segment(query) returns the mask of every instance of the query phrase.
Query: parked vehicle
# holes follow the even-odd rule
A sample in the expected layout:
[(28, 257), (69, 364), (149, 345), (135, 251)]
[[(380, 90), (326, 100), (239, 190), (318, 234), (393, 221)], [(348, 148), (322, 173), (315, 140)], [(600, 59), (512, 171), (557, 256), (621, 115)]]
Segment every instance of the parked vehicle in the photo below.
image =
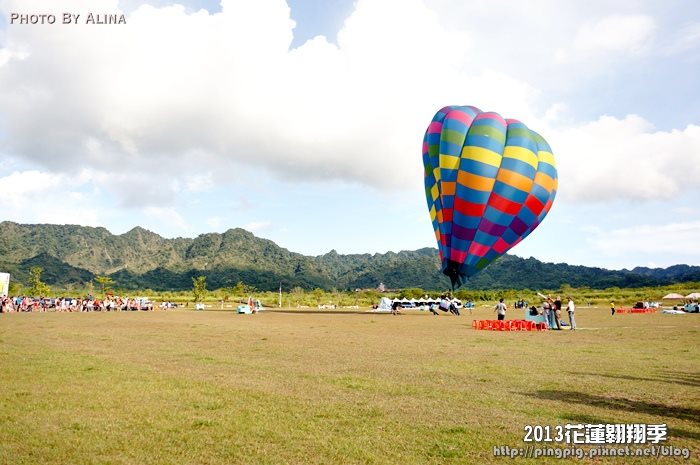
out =
[(700, 313), (700, 303), (694, 302), (696, 303), (689, 303), (684, 306), (683, 310), (688, 313)]

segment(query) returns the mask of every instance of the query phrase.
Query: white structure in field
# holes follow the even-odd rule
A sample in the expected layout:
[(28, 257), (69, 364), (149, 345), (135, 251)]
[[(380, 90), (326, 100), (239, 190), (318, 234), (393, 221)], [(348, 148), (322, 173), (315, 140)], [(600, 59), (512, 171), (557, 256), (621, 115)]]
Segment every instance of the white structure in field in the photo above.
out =
[(8, 273), (1, 272), (0, 275), (0, 296), (8, 296), (9, 290), (10, 274)]

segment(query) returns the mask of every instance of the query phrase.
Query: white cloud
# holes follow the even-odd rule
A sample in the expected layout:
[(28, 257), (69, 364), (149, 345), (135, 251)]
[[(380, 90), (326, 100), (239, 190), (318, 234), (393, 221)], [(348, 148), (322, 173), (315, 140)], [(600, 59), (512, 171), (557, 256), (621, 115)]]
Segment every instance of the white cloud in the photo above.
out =
[(28, 171), (14, 172), (7, 176), (0, 178), (0, 191), (3, 200), (2, 203), (4, 208), (11, 206), (15, 208), (23, 208), (29, 203), (37, 201), (49, 192), (54, 190), (63, 184), (67, 183), (67, 178), (62, 175), (55, 175), (45, 172), (34, 170)]
[(621, 228), (605, 231), (591, 237), (587, 240), (594, 250), (613, 258), (631, 254), (646, 255), (650, 254), (661, 258), (666, 254), (671, 254), (675, 257), (681, 257), (682, 263), (697, 263), (700, 259), (700, 250), (696, 247), (700, 240), (700, 221), (690, 221), (658, 225), (654, 224), (642, 225), (626, 228)]
[(685, 59), (696, 60), (700, 57), (700, 22), (696, 22), (687, 25), (681, 26), (673, 37), (672, 42), (667, 51), (668, 54), (683, 54)]
[(222, 220), (220, 217), (210, 217), (206, 219), (206, 224), (213, 230), (217, 230), (220, 228)]
[(592, 51), (639, 52), (650, 41), (656, 28), (656, 23), (652, 17), (645, 15), (613, 15), (601, 19), (594, 23), (583, 25), (579, 30), (574, 40), (574, 46), (577, 50), (588, 52)]
[(168, 227), (184, 230), (188, 230), (188, 225), (181, 214), (174, 207), (148, 207), (143, 211), (146, 219), (146, 227), (150, 227), (154, 230), (160, 230), (162, 227), (161, 223), (167, 223)]
[(207, 190), (212, 188), (213, 179), (211, 173), (205, 173), (207, 174), (195, 175), (191, 177), (186, 180), (186, 187), (189, 192), (199, 192)]
[(251, 222), (244, 225), (243, 229), (254, 233), (258, 233), (261, 231), (269, 230), (272, 226), (272, 223), (269, 221), (258, 221), (256, 222)]
[[(342, 179), (384, 188), (420, 178), (420, 138), (433, 112), (448, 102), (472, 102), (492, 108), (507, 101), (512, 108), (527, 108), (533, 89), (525, 83), (498, 71), (463, 72), (464, 57), (471, 48), (470, 39), (459, 30), (442, 28), (438, 16), (418, 0), (360, 1), (338, 36), (339, 47), (320, 37), (289, 51), (294, 23), (283, 0), (248, 1), (224, 0), (221, 14), (209, 14), (203, 10), (192, 13), (179, 6), (156, 8), (145, 5), (129, 15), (126, 25), (95, 28), (87, 25), (9, 28), (7, 50), (27, 49), (26, 60), (7, 62), (0, 73), (0, 104), (11, 117), (6, 123), (10, 153), (60, 172), (71, 166), (84, 166), (125, 182), (128, 188), (114, 190), (124, 206), (168, 205), (175, 192), (173, 179), (191, 190), (203, 187), (207, 178), (191, 178), (192, 167), (207, 166), (217, 180), (229, 173), (231, 161), (259, 166), (283, 179)], [(77, 3), (73, 11), (116, 11), (115, 1)], [(52, 2), (34, 0), (31, 8), (48, 12), (66, 9)], [(427, 58), (444, 68), (439, 86)], [(27, 10), (27, 2), (7, 1), (7, 9)]]
[(78, 176), (73, 177), (60, 174), (55, 174), (34, 170), (16, 171), (0, 179), (0, 201), (3, 211), (3, 219), (27, 223), (60, 223), (77, 224), (89, 226), (99, 226), (101, 218), (95, 205), (82, 192), (74, 190), (89, 185), (85, 178)]
[(692, 191), (700, 192), (700, 184), (695, 180), (700, 179), (700, 126), (691, 125), (683, 130), (655, 131), (649, 122), (638, 116), (632, 115), (620, 119), (604, 115), (596, 121), (561, 130), (552, 130), (549, 139), (557, 158), (560, 182), (558, 196), (571, 201), (592, 201), (597, 202), (621, 200), (669, 200), (684, 192)]
[[(604, 118), (572, 126), (563, 126), (565, 113), (576, 110), (559, 101), (543, 103), (551, 85), (577, 86), (588, 76), (580, 70), (596, 63), (586, 52), (570, 70), (551, 59), (558, 51), (639, 51), (654, 38), (658, 27), (650, 14), (601, 12), (584, 6), (560, 7), (561, 2), (542, 0), (520, 4), (507, 1), (479, 2), (400, 0), (359, 0), (338, 35), (337, 46), (320, 36), (290, 51), (294, 24), (284, 0), (224, 0), (221, 13), (213, 14), (176, 5), (157, 8), (145, 4), (129, 14), (126, 26), (64, 25), (8, 27), (2, 57), (22, 55), (0, 66), (0, 129), (10, 155), (68, 176), (78, 166), (99, 186), (116, 197), (119, 206), (172, 208), (175, 196), (184, 191), (197, 192), (236, 176), (236, 165), (252, 165), (285, 180), (349, 181), (381, 189), (414, 188), (421, 184), (421, 136), (434, 111), (446, 104), (471, 104), (525, 121), (553, 144), (562, 172), (561, 194), (583, 200), (602, 200), (609, 196), (670, 198), (678, 192), (674, 179), (697, 171), (697, 126), (658, 134), (640, 117)], [(3, 11), (63, 11), (67, 7), (50, 0), (3, 0)], [(72, 2), (73, 11), (118, 11), (117, 0)], [(658, 192), (636, 189), (638, 183), (665, 183)]]

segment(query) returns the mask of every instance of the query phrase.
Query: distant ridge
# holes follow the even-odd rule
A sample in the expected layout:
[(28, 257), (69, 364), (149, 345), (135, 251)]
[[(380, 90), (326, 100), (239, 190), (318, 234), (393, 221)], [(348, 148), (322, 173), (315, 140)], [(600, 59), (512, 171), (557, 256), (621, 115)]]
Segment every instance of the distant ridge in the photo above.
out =
[[(43, 280), (52, 285), (82, 284), (99, 275), (110, 275), (118, 287), (127, 289), (180, 290), (192, 288), (192, 276), (205, 275), (210, 289), (233, 285), (240, 281), (262, 290), (277, 290), (281, 282), (286, 289), (297, 286), (307, 289), (320, 288), (326, 290), (338, 289), (375, 288), (381, 281), (389, 288), (417, 287), (428, 290), (445, 290), (450, 280), (440, 273), (437, 249), (430, 248), (381, 254), (358, 254), (342, 255), (333, 250), (323, 255), (313, 257), (291, 252), (266, 239), (258, 238), (248, 231), (238, 228), (221, 233), (207, 233), (194, 238), (167, 239), (138, 226), (121, 235), (113, 235), (107, 229), (73, 225), (21, 224), (5, 221), (0, 224), (0, 270), (12, 272), (13, 278), (25, 283), (30, 267), (39, 265), (44, 269)], [(700, 282), (700, 266), (676, 265), (665, 269), (640, 267), (618, 271), (564, 264), (543, 263), (533, 257), (527, 259), (506, 255), (471, 280), (465, 287), (469, 289), (554, 289), (566, 284), (576, 287), (604, 288), (613, 287), (640, 287), (693, 281)]]

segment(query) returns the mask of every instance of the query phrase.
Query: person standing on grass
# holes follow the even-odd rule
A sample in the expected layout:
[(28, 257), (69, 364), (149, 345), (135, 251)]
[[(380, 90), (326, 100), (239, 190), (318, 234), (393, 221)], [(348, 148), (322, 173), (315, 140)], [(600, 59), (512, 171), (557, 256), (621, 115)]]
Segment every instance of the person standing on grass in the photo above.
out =
[(611, 315), (613, 315), (614, 316), (616, 312), (615, 311), (615, 305), (613, 301), (612, 300), (610, 304), (611, 308)]
[(554, 321), (553, 315), (554, 310), (551, 306), (549, 299), (543, 302), (543, 315), (547, 324), (548, 327), (553, 328), (552, 324)]
[(576, 325), (574, 313), (575, 313), (575, 305), (573, 300), (572, 297), (568, 297), (568, 301), (567, 310), (569, 317), (571, 330), (576, 330)]
[(494, 310), (497, 314), (498, 320), (505, 320), (506, 311), (507, 309), (507, 305), (503, 302), (504, 298), (501, 298), (494, 308)]
[(561, 331), (561, 322), (560, 324), (561, 318), (562, 302), (560, 296), (557, 296), (553, 303), (554, 307), (553, 311), (554, 313), (554, 320), (556, 324), (556, 328)]

